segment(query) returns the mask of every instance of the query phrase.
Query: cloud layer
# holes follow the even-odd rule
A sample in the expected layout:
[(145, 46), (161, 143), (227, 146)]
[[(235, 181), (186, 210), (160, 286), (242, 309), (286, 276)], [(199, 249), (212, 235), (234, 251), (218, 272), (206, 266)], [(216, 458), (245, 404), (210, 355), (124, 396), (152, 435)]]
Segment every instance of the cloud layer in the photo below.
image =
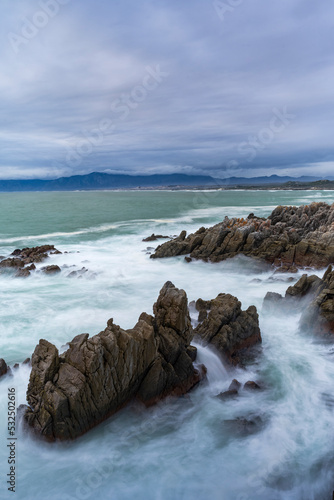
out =
[(175, 172), (208, 174), (220, 177), (236, 175), (307, 174), (325, 176), (333, 173), (334, 152), (331, 127), (334, 92), (333, 29), (334, 4), (329, 0), (317, 3), (310, 0), (252, 0), (227, 0), (179, 2), (172, 0), (115, 1), (71, 0), (5, 1), (0, 22), (2, 37), (0, 48), (0, 104), (1, 108), (0, 139), (1, 145), (0, 178), (45, 178), (99, 171), (137, 173)]

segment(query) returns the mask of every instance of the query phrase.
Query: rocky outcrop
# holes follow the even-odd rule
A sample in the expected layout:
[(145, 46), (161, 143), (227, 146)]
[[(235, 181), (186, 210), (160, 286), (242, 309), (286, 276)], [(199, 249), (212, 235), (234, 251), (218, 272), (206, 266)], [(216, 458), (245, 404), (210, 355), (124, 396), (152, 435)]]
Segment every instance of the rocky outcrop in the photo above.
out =
[(186, 236), (186, 232), (182, 231), (178, 237), (159, 246), (150, 258), (162, 258), (189, 254), (191, 258), (214, 262), (218, 262), (234, 256), (240, 253), (245, 255), (263, 260), (278, 267), (283, 271), (294, 271), (298, 268), (308, 266), (319, 268), (325, 267), (334, 261), (334, 205), (329, 206), (325, 203), (313, 203), (309, 205), (297, 207), (278, 206), (267, 219), (260, 218), (250, 214), (247, 219), (225, 217), (224, 221), (208, 229), (201, 227), (196, 233)]
[(187, 297), (185, 292), (176, 288), (172, 283), (167, 282), (162, 289), (158, 299), (153, 308), (154, 316), (143, 313), (132, 330), (124, 330), (109, 320), (105, 330), (91, 338), (85, 333), (74, 338), (66, 352), (59, 355), (57, 348), (46, 340), (41, 340), (36, 348), (32, 357), (32, 369), (27, 394), (28, 407), (22, 409), (24, 421), (38, 434), (49, 440), (66, 440), (76, 438), (115, 412), (135, 397), (148, 406), (166, 396), (184, 394), (200, 381), (201, 375), (193, 366), (195, 348), (190, 346), (193, 334), (187, 307)]
[(268, 292), (264, 298), (263, 309), (266, 312), (271, 312), (278, 308), (280, 308), (290, 312), (305, 307), (316, 293), (317, 289), (321, 282), (321, 278), (315, 275), (311, 275), (303, 274), (301, 278), (293, 285), (286, 290), (284, 298), (281, 294), (274, 292)]
[(7, 374), (8, 370), (8, 367), (4, 359), (0, 358), (0, 377), (1, 377), (6, 374)]
[(286, 292), (284, 297), (279, 294), (268, 292), (264, 300), (264, 311), (270, 311), (276, 308), (291, 311), (302, 310), (300, 324), (301, 330), (323, 335), (334, 335), (334, 271), (330, 265), (321, 279), (315, 275), (309, 276), (305, 274), (301, 277), (295, 285), (289, 287)]
[(31, 271), (36, 269), (35, 263), (39, 263), (42, 262), (49, 257), (50, 254), (62, 254), (59, 250), (55, 249), (54, 245), (44, 245), (42, 246), (33, 247), (31, 248), (17, 249), (7, 258), (5, 258), (0, 261), (0, 268), (16, 268), (17, 270), (15, 277), (28, 277)]
[(196, 308), (199, 313), (198, 319), (199, 323), (195, 330), (195, 335), (199, 337), (204, 344), (210, 344), (220, 353), (225, 360), (234, 365), (240, 363), (246, 350), (262, 342), (257, 311), (255, 306), (250, 306), (246, 311), (242, 311), (240, 301), (235, 297), (229, 294), (222, 294), (218, 295), (215, 299), (208, 301), (198, 299), (196, 303)]
[(311, 301), (307, 308), (305, 308), (301, 317), (300, 325), (303, 330), (307, 330), (320, 335), (334, 335), (334, 271), (332, 270), (332, 266), (329, 266), (322, 279), (314, 280), (307, 295)]

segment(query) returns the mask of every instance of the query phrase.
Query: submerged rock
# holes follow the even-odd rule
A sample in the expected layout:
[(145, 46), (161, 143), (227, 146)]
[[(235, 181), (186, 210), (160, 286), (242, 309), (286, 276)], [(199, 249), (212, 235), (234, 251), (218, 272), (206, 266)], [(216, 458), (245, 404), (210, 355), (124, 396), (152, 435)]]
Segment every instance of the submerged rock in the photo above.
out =
[(61, 270), (59, 266), (57, 265), (48, 265), (50, 266), (43, 267), (42, 270), (45, 274), (55, 274), (61, 272)]
[(188, 254), (192, 258), (215, 262), (221, 261), (241, 253), (247, 256), (258, 258), (276, 266), (280, 267), (281, 271), (291, 271), (296, 272), (297, 268), (308, 266), (321, 268), (334, 262), (334, 204), (330, 206), (325, 203), (313, 203), (309, 205), (298, 207), (288, 207), (278, 206), (267, 219), (256, 217), (252, 214), (246, 219), (224, 217), (224, 221), (210, 228), (201, 227), (198, 231), (186, 237), (186, 232), (182, 231), (178, 237), (159, 246), (150, 258), (162, 258)]
[(244, 385), (244, 389), (251, 390), (261, 390), (261, 387), (256, 382), (252, 381), (247, 381)]
[(244, 351), (262, 342), (257, 311), (255, 306), (250, 306), (246, 311), (242, 311), (240, 301), (235, 297), (229, 294), (220, 293), (214, 300), (205, 301), (199, 298), (196, 303), (196, 308), (199, 313), (198, 319), (199, 323), (195, 329), (195, 333), (204, 343), (214, 346), (224, 359), (234, 365), (238, 364), (241, 360), (242, 355)]
[(37, 346), (32, 357), (32, 369), (27, 394), (28, 407), (21, 408), (25, 422), (38, 434), (49, 440), (66, 440), (78, 437), (114, 413), (132, 399), (137, 398), (145, 404), (149, 405), (168, 395), (180, 395), (185, 393), (200, 381), (202, 375), (193, 367), (194, 351), (190, 346), (193, 334), (187, 307), (187, 297), (185, 292), (176, 288), (171, 282), (167, 282), (162, 289), (158, 299), (153, 308), (154, 316), (143, 313), (132, 330), (124, 330), (109, 320), (105, 330), (91, 338), (85, 333), (74, 338), (66, 352), (60, 356), (56, 347), (45, 340), (41, 340)]
[(167, 239), (170, 237), (168, 236), (160, 235), (156, 235), (153, 233), (152, 235), (143, 239), (142, 241), (145, 242), (155, 241), (159, 239)]
[(234, 389), (230, 389), (221, 393), (217, 396), (218, 398), (223, 400), (232, 398), (238, 395), (238, 390)]

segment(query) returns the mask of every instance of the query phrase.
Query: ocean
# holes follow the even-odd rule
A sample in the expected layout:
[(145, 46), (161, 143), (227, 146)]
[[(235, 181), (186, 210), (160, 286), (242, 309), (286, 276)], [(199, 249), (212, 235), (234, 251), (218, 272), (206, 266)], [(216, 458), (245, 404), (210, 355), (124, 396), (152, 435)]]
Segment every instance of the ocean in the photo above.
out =
[[(271, 267), (244, 257), (239, 257), (216, 264), (194, 261), (187, 264), (183, 257), (150, 260), (150, 251), (161, 242), (142, 242), (151, 233), (174, 236), (184, 229), (189, 232), (218, 223), (226, 216), (245, 217), (251, 212), (265, 217), (278, 205), (299, 205), (317, 201), (334, 202), (334, 191), (205, 191), (124, 191), (32, 193), (0, 193), (0, 255), (7, 256), (16, 248), (53, 243), (63, 254), (50, 256), (49, 262), (63, 268), (60, 274), (50, 276), (38, 271), (45, 263), (38, 264), (36, 272), (26, 279), (14, 278), (10, 271), (0, 272), (0, 355), (9, 365), (20, 364), (13, 374), (0, 379), (0, 499), (38, 500), (330, 500), (334, 486), (334, 346), (309, 335), (299, 329), (300, 312), (269, 314), (262, 310), (263, 297), (269, 291), (282, 293), (303, 274), (275, 274)], [(166, 400), (148, 409), (130, 405), (76, 441), (63, 444), (46, 444), (19, 430), (17, 434), (16, 494), (7, 490), (8, 457), (7, 424), (7, 388), (16, 388), (17, 405), (25, 403), (30, 367), (21, 363), (32, 353), (41, 338), (49, 340), (61, 350), (76, 335), (83, 332), (94, 335), (104, 329), (110, 317), (123, 328), (132, 328), (143, 310), (150, 313), (164, 283), (169, 280), (186, 291), (189, 300), (214, 298), (222, 292), (238, 296), (244, 309), (253, 304), (258, 308), (263, 343), (260, 355), (245, 368), (226, 367), (209, 348), (198, 346), (198, 363), (204, 363), (208, 369), (207, 380), (184, 397)], [(237, 399), (222, 401), (214, 396), (226, 390), (234, 377), (241, 382), (260, 380), (266, 388), (260, 392), (241, 392)], [(235, 424), (237, 418), (249, 420), (248, 431)], [(83, 273), (71, 278), (69, 273), (83, 269)]]

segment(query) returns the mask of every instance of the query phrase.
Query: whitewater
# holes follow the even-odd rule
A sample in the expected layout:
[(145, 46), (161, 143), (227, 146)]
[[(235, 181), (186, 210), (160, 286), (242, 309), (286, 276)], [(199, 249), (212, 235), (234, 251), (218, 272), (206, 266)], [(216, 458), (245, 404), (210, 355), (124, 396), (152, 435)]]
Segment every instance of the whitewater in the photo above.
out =
[[(55, 245), (63, 254), (51, 256), (48, 263), (60, 265), (62, 272), (52, 276), (37, 271), (26, 279), (17, 279), (7, 270), (0, 273), (0, 356), (10, 365), (21, 364), (12, 375), (0, 378), (0, 498), (24, 500), (133, 500), (330, 500), (334, 486), (334, 344), (316, 338), (299, 329), (300, 312), (267, 312), (261, 307), (267, 291), (282, 293), (304, 273), (278, 274), (269, 266), (241, 256), (216, 264), (194, 261), (187, 264), (183, 257), (150, 260), (150, 254), (159, 242), (142, 242), (151, 233), (173, 236), (185, 229), (189, 232), (218, 223), (226, 216), (246, 217), (251, 212), (265, 217), (278, 205), (299, 205), (317, 201), (334, 202), (333, 191), (205, 191), (32, 193), (0, 193), (0, 255), (8, 256), (14, 249), (49, 243)], [(49, 444), (41, 442), (19, 429), (17, 436), (17, 490), (15, 495), (7, 490), (7, 393), (9, 386), (16, 389), (17, 405), (25, 403), (30, 367), (21, 363), (32, 353), (41, 338), (47, 339), (63, 351), (74, 336), (84, 332), (94, 335), (104, 329), (110, 317), (123, 328), (132, 328), (143, 310), (150, 313), (162, 287), (167, 280), (186, 291), (189, 300), (212, 299), (222, 292), (237, 296), (244, 309), (253, 304), (258, 308), (263, 343), (258, 357), (250, 358), (246, 368), (229, 368), (208, 348), (199, 345), (197, 362), (207, 366), (207, 379), (187, 395), (178, 399), (168, 399), (148, 409), (131, 404), (73, 443)], [(265, 390), (253, 392), (241, 390), (237, 398), (223, 401), (215, 396), (227, 389), (234, 377), (243, 383), (249, 380), (261, 382)], [(88, 271), (72, 279), (68, 275), (83, 268)], [(238, 424), (242, 418), (251, 423), (245, 427)]]

